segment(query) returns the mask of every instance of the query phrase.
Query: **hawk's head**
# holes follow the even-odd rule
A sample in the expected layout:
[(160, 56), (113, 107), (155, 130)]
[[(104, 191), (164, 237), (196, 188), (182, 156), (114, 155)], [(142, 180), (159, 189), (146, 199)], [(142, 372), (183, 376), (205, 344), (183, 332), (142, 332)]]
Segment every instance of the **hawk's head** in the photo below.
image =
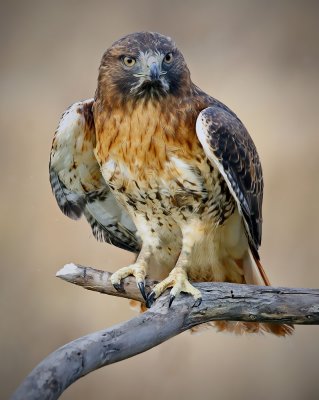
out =
[(170, 38), (158, 33), (148, 32), (141, 32), (128, 35), (118, 40), (104, 53), (101, 62), (98, 85), (99, 83), (98, 94), (111, 92), (125, 99), (134, 98), (151, 98), (158, 99), (169, 94), (176, 95), (180, 94), (180, 90), (186, 90), (190, 85), (190, 74), (182, 54), (177, 48), (174, 42)]

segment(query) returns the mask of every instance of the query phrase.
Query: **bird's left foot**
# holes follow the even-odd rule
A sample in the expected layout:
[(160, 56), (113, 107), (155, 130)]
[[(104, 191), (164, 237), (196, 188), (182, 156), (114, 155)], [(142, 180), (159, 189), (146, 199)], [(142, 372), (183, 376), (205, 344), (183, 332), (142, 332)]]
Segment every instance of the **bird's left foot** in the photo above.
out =
[(179, 267), (175, 267), (170, 273), (168, 277), (159, 283), (154, 287), (150, 293), (147, 298), (147, 306), (150, 307), (154, 303), (155, 299), (159, 297), (168, 287), (172, 287), (170, 294), (169, 306), (170, 308), (175, 298), (182, 292), (191, 294), (195, 300), (194, 306), (196, 307), (200, 305), (202, 300), (201, 292), (192, 285), (190, 283), (188, 280), (187, 274), (184, 269)]
[(142, 263), (136, 263), (120, 269), (111, 275), (110, 280), (112, 284), (117, 291), (122, 291), (124, 290), (121, 284), (121, 280), (125, 278), (130, 275), (135, 276), (137, 285), (138, 286), (145, 301), (147, 301), (147, 297), (145, 291), (145, 286), (146, 266)]

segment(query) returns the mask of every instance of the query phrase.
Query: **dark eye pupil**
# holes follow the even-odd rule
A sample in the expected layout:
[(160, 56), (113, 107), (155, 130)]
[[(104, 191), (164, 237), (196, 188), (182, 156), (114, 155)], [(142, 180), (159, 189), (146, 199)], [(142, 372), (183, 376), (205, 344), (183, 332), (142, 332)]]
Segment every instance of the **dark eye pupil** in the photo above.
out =
[(170, 61), (171, 60), (171, 56), (172, 55), (168, 54), (166, 56), (166, 61)]

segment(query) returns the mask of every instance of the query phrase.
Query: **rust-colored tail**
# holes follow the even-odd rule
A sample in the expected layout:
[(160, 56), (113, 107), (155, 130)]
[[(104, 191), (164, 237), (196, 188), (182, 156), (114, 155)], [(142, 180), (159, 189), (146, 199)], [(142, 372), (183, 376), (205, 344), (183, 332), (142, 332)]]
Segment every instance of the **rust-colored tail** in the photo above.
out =
[[(218, 331), (231, 332), (236, 334), (253, 333), (271, 333), (282, 337), (293, 334), (294, 326), (287, 324), (266, 323), (244, 322), (217, 321), (213, 323), (217, 330)], [(244, 271), (245, 283), (249, 284), (271, 286), (270, 282), (260, 261), (257, 257), (253, 256), (249, 251), (244, 259), (237, 262), (238, 266), (242, 267)]]
[(140, 302), (136, 300), (130, 300), (129, 304), (131, 308), (132, 309), (137, 312), (143, 313), (144, 312), (148, 309), (147, 308), (145, 304)]
[(222, 321), (216, 321), (212, 324), (217, 330), (219, 332), (228, 332), (240, 335), (248, 333), (271, 333), (275, 335), (283, 337), (289, 335), (293, 333), (294, 329), (293, 325), (284, 324), (266, 323), (244, 322)]
[(260, 260), (254, 257), (254, 261), (255, 261), (259, 272), (262, 279), (266, 287), (267, 286), (271, 286), (270, 282), (267, 276), (261, 263), (260, 264)]

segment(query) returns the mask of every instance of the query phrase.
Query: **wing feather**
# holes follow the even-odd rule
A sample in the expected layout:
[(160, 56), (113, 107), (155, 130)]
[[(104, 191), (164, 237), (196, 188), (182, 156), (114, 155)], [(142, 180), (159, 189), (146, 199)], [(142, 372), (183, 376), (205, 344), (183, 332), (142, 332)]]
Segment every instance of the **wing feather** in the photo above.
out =
[(240, 120), (233, 114), (226, 109), (217, 105), (205, 109), (199, 114), (196, 124), (196, 129), (197, 135), (203, 147), (207, 157), (220, 171), (237, 203), (240, 212), (243, 217), (247, 234), (252, 252), (258, 260), (258, 248), (261, 244), (262, 228), (262, 210), (263, 188), (263, 179), (261, 166), (256, 148), (248, 132)]
[(49, 170), (51, 187), (61, 211), (70, 218), (77, 219), (84, 215), (91, 227), (94, 237), (99, 240), (107, 242), (121, 248), (134, 252), (138, 252), (140, 248), (140, 242), (136, 235), (136, 227), (125, 209), (121, 206), (117, 202), (102, 176), (99, 165), (94, 155), (95, 140), (95, 132), (93, 115), (92, 111), (93, 99), (76, 103), (66, 110), (61, 119), (53, 140), (51, 152)]
[(65, 185), (60, 181), (58, 174), (54, 168), (50, 168), (49, 174), (52, 190), (55, 195), (56, 200), (59, 207), (64, 214), (72, 219), (77, 220), (82, 216), (85, 205), (85, 198), (84, 196), (71, 191), (67, 189)]

